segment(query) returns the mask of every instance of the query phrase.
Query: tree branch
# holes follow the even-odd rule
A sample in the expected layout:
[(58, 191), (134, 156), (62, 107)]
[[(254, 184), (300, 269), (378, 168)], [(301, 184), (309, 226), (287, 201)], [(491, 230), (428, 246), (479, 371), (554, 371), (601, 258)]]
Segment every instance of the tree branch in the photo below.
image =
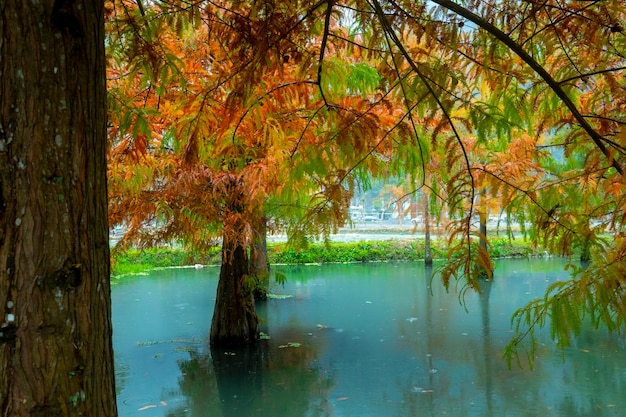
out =
[(587, 121), (582, 115), (574, 103), (562, 88), (560, 83), (555, 80), (547, 70), (530, 55), (515, 41), (505, 33), (482, 17), (463, 7), (450, 0), (431, 0), (434, 2), (471, 21), (492, 35), (498, 40), (503, 43), (512, 51), (516, 54), (544, 80), (548, 86), (561, 100), (569, 110), (579, 124), (587, 133), (595, 144), (610, 162), (620, 175), (623, 175), (623, 169), (619, 162), (614, 160), (604, 143), (605, 138), (596, 131)]
[(626, 66), (621, 66), (623, 67), (611, 68), (607, 68), (605, 69), (592, 72), (583, 74), (581, 74), (561, 80), (557, 83), (561, 84), (564, 84), (578, 79), (582, 79), (596, 75), (612, 72), (617, 72), (626, 70)]
[[(470, 179), (471, 192), (470, 203), (470, 215), (467, 219), (467, 226), (469, 231), (469, 224), (474, 205), (475, 189), (475, 180), (471, 170), (471, 166), (466, 148), (462, 141), (457, 129), (448, 111), (428, 80), (411, 57), (406, 49), (389, 23), (381, 6), (378, 0), (372, 0), (373, 6), (384, 30), (396, 46), (411, 68), (418, 76), (436, 102), (438, 107), (440, 108), (452, 131), (461, 149), (466, 166), (468, 175)], [(468, 234), (468, 247), (470, 244)]]
[(333, 5), (334, 5), (334, 0), (327, 0), (327, 7), (325, 15), (324, 31), (320, 47), (320, 54), (318, 62), (317, 82), (319, 89), (320, 93), (325, 104), (328, 104), (321, 84), (322, 78), (323, 60), (324, 60), (326, 45), (328, 40), (330, 28), (330, 23)]

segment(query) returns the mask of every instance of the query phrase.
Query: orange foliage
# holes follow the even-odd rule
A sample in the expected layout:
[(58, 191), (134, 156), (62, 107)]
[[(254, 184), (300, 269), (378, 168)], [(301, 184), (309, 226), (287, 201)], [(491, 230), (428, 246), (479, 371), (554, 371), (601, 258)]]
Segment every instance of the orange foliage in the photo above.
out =
[[(112, 49), (109, 62), (109, 88), (111, 93), (109, 170), (110, 217), (112, 225), (126, 223), (126, 241), (150, 245), (173, 239), (181, 239), (197, 247), (213, 243), (212, 236), (232, 232), (230, 225), (239, 223), (235, 217), (248, 223), (263, 215), (277, 216), (278, 220), (289, 218), (290, 214), (279, 214), (284, 207), (303, 205), (313, 208), (308, 214), (295, 214), (314, 224), (324, 223), (332, 228), (345, 222), (356, 173), (366, 170), (385, 170), (378, 160), (367, 156), (373, 153), (390, 155), (394, 141), (403, 140), (391, 132), (398, 121), (389, 115), (389, 102), (375, 99), (376, 91), (324, 92), (333, 86), (319, 80), (315, 56), (319, 51), (321, 36), (304, 37), (303, 28), (314, 24), (286, 6), (259, 11), (250, 5), (236, 3), (211, 4), (195, 9), (196, 19), (186, 27), (168, 26), (166, 7), (152, 9), (150, 20), (138, 10), (134, 1), (117, 1), (113, 14), (116, 18), (111, 24), (112, 35), (129, 44), (126, 50)], [(345, 45), (328, 43), (326, 57), (342, 56), (349, 66), (352, 58), (345, 55)], [(240, 236), (246, 244), (251, 236)]]
[[(516, 217), (520, 223), (549, 221), (573, 231), (578, 227), (571, 220), (587, 209), (586, 218), (603, 222), (608, 214), (613, 228), (621, 227), (623, 196), (620, 171), (626, 142), (622, 129), (624, 108), (623, 77), (624, 58), (618, 51), (623, 30), (619, 23), (624, 11), (612, 6), (615, 2), (579, 8), (570, 2), (515, 5), (468, 2), (466, 8), (476, 14), (471, 24), (500, 31), (469, 29), (460, 12), (446, 13), (451, 2), (436, 0), (445, 8), (433, 8), (413, 1), (389, 4), (354, 2), (220, 2), (189, 4), (170, 1), (139, 10), (135, 1), (121, 0), (109, 4), (111, 120), (110, 183), (112, 223), (129, 222), (130, 229), (138, 232), (148, 224), (164, 224), (160, 238), (184, 238), (198, 246), (228, 226), (222, 220), (231, 215), (249, 218), (266, 214), (305, 233), (330, 232), (347, 218), (346, 207), (359, 178), (369, 175), (411, 177), (415, 188), (428, 187), (453, 219), (451, 235), (468, 237), (475, 206)], [(239, 212), (230, 213), (222, 198), (207, 201), (191, 194), (213, 195), (222, 174), (238, 180)], [(560, 195), (577, 202), (552, 211)], [(614, 202), (614, 209), (594, 207), (607, 196)]]

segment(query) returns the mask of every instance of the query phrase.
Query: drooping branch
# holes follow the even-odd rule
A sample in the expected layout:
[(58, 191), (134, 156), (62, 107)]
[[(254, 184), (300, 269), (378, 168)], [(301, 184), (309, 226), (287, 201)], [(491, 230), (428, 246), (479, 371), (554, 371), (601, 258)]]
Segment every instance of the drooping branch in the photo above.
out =
[[(541, 28), (526, 39), (519, 45), (522, 46), (532, 40), (537, 36), (543, 32), (549, 29), (555, 27), (559, 23), (566, 20), (571, 17), (575, 16), (587, 19), (582, 16), (581, 12), (597, 4), (600, 1), (594, 0), (589, 2), (579, 9), (573, 10), (565, 10), (561, 8), (557, 7), (555, 8), (563, 13), (563, 14), (555, 20)], [(534, 7), (535, 12), (543, 7), (548, 13), (548, 1), (544, 1), (541, 5)], [(554, 5), (551, 6), (554, 8)]]
[[(425, 157), (425, 153), (417, 129), (413, 114), (413, 109), (409, 103), (408, 94), (402, 75), (401, 75), (399, 66), (392, 54), (392, 60), (394, 67), (394, 71), (398, 77), (399, 83), (402, 93), (403, 100), (406, 108), (412, 131), (418, 145), (421, 162), (422, 174), (422, 185), (425, 183), (427, 174)], [(390, 50), (393, 48), (389, 36), (385, 36), (386, 41)]]
[(494, 178), (522, 195), (530, 200), (532, 204), (539, 208), (548, 218), (556, 223), (563, 228), (570, 232), (575, 233), (572, 229), (563, 223), (555, 216), (555, 212), (551, 209), (548, 209), (541, 204), (533, 195), (533, 191), (538, 191), (536, 190), (528, 190), (516, 185), (502, 176), (483, 167), (473, 167), (472, 169), (476, 171), (480, 171)]
[(587, 133), (591, 138), (594, 143), (611, 163), (619, 174), (623, 176), (623, 169), (619, 162), (613, 159), (608, 149), (604, 144), (605, 138), (596, 131), (582, 115), (572, 100), (563, 89), (560, 83), (555, 80), (550, 73), (529, 54), (513, 39), (494, 25), (475, 13), (450, 0), (431, 0), (436, 3), (467, 19), (474, 23), (491, 34), (498, 40), (503, 43), (513, 52), (517, 55), (543, 79), (551, 90), (554, 92), (565, 105), (579, 124)]
[(325, 15), (325, 19), (323, 36), (321, 42), (320, 49), (320, 53), (318, 62), (317, 81), (318, 87), (322, 98), (324, 103), (328, 104), (322, 87), (322, 75), (323, 63), (328, 39), (330, 30), (330, 23), (333, 5), (334, 5), (334, 0), (327, 0), (327, 7)]
[[(372, 3), (378, 17), (384, 30), (398, 49), (401, 55), (405, 58), (411, 69), (415, 72), (436, 102), (438, 107), (440, 108), (452, 131), (455, 138), (461, 149), (466, 166), (468, 175), (470, 180), (471, 191), (470, 202), (470, 214), (467, 218), (467, 225), (468, 231), (475, 198), (475, 180), (471, 170), (471, 166), (466, 148), (462, 141), (459, 133), (448, 111), (439, 97), (434, 90), (430, 82), (420, 69), (416, 63), (411, 57), (406, 49), (389, 23), (381, 6), (378, 0), (373, 0)], [(470, 237), (468, 233), (467, 238), (468, 247), (470, 247)]]
[(435, 92), (428, 78), (425, 76), (416, 63), (410, 56), (402, 43), (397, 36), (395, 32), (385, 17), (384, 12), (378, 1), (374, 0), (373, 5), (379, 17), (381, 24), (388, 35), (396, 46), (411, 68), (418, 76), (436, 102), (443, 113), (451, 128), (455, 137), (459, 143), (463, 153), (466, 164), (468, 168), (468, 173), (471, 178), (472, 187), (474, 183), (473, 177), (469, 168), (471, 166), (467, 152), (454, 123), (451, 116), (439, 97)]

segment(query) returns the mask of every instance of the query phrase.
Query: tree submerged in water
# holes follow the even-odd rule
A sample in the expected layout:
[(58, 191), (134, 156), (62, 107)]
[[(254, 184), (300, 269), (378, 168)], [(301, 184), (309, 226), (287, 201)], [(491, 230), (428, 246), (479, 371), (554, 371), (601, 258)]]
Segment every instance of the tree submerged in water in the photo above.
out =
[[(327, 236), (347, 220), (347, 209), (354, 187), (367, 187), (371, 178), (407, 178), (408, 194), (423, 190), (428, 197), (429, 213), (449, 218), (447, 262), (440, 271), (445, 286), (460, 278), (469, 290), (479, 288), (478, 278), (492, 269), (485, 226), (490, 212), (503, 219), (505, 233), (514, 236), (513, 226), (521, 227), (521, 234), (556, 254), (567, 255), (582, 250), (594, 260), (591, 269), (576, 271), (577, 278), (518, 313), (520, 337), (552, 315), (553, 333), (563, 347), (585, 316), (615, 331), (622, 331), (625, 306), (622, 292), (624, 239), (604, 240), (605, 233), (621, 234), (625, 217), (623, 167), (626, 144), (624, 125), (625, 12), (619, 0), (581, 4), (577, 2), (485, 2), (437, 0), (430, 2), (333, 1), (180, 3), (175, 1), (149, 5), (119, 0), (110, 28), (111, 143), (110, 184), (112, 223), (127, 222), (129, 242), (149, 245), (175, 238), (200, 249), (236, 225), (233, 237), (247, 255), (254, 236), (252, 224), (265, 217), (286, 230), (294, 242), (302, 242), (307, 235)], [(223, 174), (241, 181), (245, 201), (237, 222), (224, 221), (229, 215), (212, 187)]]
[[(126, 232), (118, 247), (155, 245), (176, 240), (199, 251), (222, 242), (222, 266), (210, 341), (219, 345), (245, 344), (257, 340), (258, 320), (251, 297), (255, 284), (266, 279), (260, 255), (266, 227), (286, 229), (295, 245), (304, 245), (310, 236), (327, 236), (347, 221), (349, 204), (357, 180), (382, 169), (393, 148), (410, 139), (399, 134), (402, 123), (389, 116), (390, 101), (376, 96), (379, 76), (374, 66), (351, 59), (337, 59), (342, 52), (328, 43), (328, 27), (315, 20), (321, 6), (268, 4), (259, 7), (241, 3), (229, 5), (195, 5), (186, 13), (167, 3), (140, 9), (134, 2), (116, 2), (117, 18), (110, 22), (109, 65), (111, 116), (109, 168), (110, 217), (112, 225), (125, 224)], [(328, 60), (318, 60), (322, 43), (328, 51)], [(318, 46), (304, 48), (309, 41)]]

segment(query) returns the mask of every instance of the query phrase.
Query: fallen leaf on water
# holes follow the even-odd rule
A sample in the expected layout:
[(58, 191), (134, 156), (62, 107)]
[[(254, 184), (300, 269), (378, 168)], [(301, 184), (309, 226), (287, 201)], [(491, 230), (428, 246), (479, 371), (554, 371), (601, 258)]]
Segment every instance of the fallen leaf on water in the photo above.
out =
[(278, 348), (287, 348), (294, 347), (296, 348), (301, 346), (301, 344), (296, 342), (290, 342), (284, 345), (279, 345)]
[(267, 298), (274, 299), (286, 299), (295, 297), (293, 295), (285, 294), (274, 294), (268, 293), (267, 296)]
[(155, 408), (158, 406), (153, 404), (152, 404), (150, 405), (149, 405), (139, 408), (138, 411), (143, 411), (149, 409)]

